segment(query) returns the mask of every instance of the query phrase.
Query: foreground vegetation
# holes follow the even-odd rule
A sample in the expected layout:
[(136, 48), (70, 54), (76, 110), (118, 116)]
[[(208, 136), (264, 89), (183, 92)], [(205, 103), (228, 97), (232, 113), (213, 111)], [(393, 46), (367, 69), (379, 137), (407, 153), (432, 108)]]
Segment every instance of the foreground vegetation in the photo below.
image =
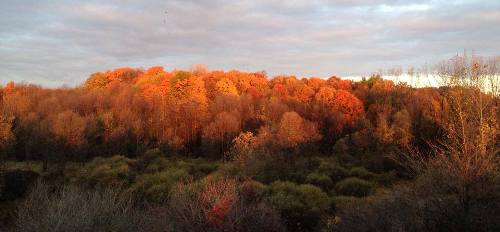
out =
[(268, 80), (264, 73), (208, 71), (198, 66), (188, 71), (166, 71), (159, 67), (142, 70), (123, 68), (91, 75), (84, 85), (76, 88), (46, 89), (31, 85), (10, 83), (1, 90), (0, 113), (0, 211), (1, 229), (16, 231), (394, 231), (500, 231), (500, 212), (499, 129), (498, 58), (487, 60), (476, 57), (458, 56), (442, 64), (437, 71), (443, 78), (443, 87), (418, 89), (384, 80), (377, 76), (355, 83), (334, 77), (327, 80), (317, 78), (301, 79), (281, 76)]

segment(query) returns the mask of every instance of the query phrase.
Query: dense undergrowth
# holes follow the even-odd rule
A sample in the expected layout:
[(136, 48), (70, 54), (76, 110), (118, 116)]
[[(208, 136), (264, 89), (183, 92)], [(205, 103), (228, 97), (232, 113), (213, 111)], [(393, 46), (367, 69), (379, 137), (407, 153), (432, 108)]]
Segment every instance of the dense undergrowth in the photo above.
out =
[[(87, 163), (68, 163), (56, 172), (42, 172), (42, 162), (9, 162), (4, 173), (36, 173), (35, 177), (15, 179), (27, 183), (18, 183), (17, 188), (28, 185), (31, 189), (18, 189), (14, 186), (4, 186), (3, 199), (11, 192), (10, 201), (19, 202), (15, 205), (2, 203), (3, 210), (9, 209), (13, 214), (3, 218), (6, 228), (21, 231), (166, 231), (384, 231), (398, 228), (408, 231), (440, 231), (446, 228), (461, 228), (459, 202), (453, 193), (454, 180), (443, 180), (444, 173), (428, 173), (413, 181), (397, 176), (394, 171), (377, 173), (358, 166), (341, 166), (335, 158), (318, 156), (297, 159), (290, 161), (278, 157), (244, 161), (245, 168), (239, 168), (240, 163), (234, 161), (226, 162), (202, 159), (189, 159), (167, 155), (159, 150), (152, 150), (136, 158), (127, 158), (119, 155), (106, 158), (98, 157)], [(498, 217), (499, 201), (500, 180), (499, 176), (476, 184), (474, 201), (470, 209), (473, 213), (472, 226), (489, 231), (498, 230)]]
[[(245, 169), (239, 169), (237, 162), (223, 162), (201, 159), (188, 159), (168, 156), (158, 150), (152, 150), (137, 158), (133, 159), (117, 155), (109, 158), (96, 158), (86, 163), (67, 163), (60, 173), (42, 172), (42, 162), (12, 162), (7, 164), (9, 173), (32, 171), (40, 176), (32, 190), (25, 190), (29, 201), (20, 207), (21, 213), (27, 215), (20, 215), (18, 227), (26, 223), (26, 216), (44, 212), (31, 212), (39, 210), (45, 211), (46, 207), (61, 207), (58, 194), (65, 195), (75, 195), (83, 200), (98, 195), (97, 201), (114, 194), (126, 195), (127, 203), (136, 210), (156, 210), (167, 206), (175, 195), (180, 185), (198, 185), (206, 181), (219, 180), (225, 183), (230, 182), (234, 185), (231, 190), (250, 198), (241, 201), (258, 201), (258, 210), (263, 210), (273, 215), (273, 226), (280, 230), (286, 228), (292, 231), (298, 231), (324, 228), (329, 221), (335, 220), (335, 213), (340, 205), (358, 201), (363, 201), (363, 197), (372, 195), (394, 182), (396, 177), (393, 173), (373, 173), (361, 167), (343, 167), (332, 157), (316, 157), (297, 159), (290, 163), (279, 158), (267, 160), (263, 159), (249, 161)], [(174, 224), (166, 226), (183, 228), (188, 225), (178, 225), (186, 222), (176, 222), (174, 218), (164, 218)], [(32, 210), (28, 205), (37, 205), (43, 202), (50, 205)], [(131, 214), (122, 216), (142, 220)], [(46, 191), (54, 191), (56, 195), (51, 197)], [(281, 171), (284, 175), (273, 175), (275, 171)], [(68, 207), (75, 207), (69, 203), (62, 203)], [(90, 214), (92, 210), (87, 210), (84, 214)], [(230, 193), (209, 193), (222, 195)], [(223, 222), (227, 215), (221, 215)], [(198, 191), (197, 187), (193, 187), (192, 191)], [(37, 219), (31, 219), (33, 224)], [(269, 165), (275, 167), (270, 170)], [(168, 214), (168, 207), (164, 213)], [(210, 224), (210, 220), (203, 222)], [(30, 225), (34, 227), (42, 225)]]

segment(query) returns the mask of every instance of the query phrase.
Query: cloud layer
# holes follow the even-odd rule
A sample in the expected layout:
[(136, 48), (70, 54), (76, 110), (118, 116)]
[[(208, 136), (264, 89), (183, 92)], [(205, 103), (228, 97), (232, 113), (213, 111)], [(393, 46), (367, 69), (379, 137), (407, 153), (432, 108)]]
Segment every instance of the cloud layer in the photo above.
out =
[(437, 0), (433, 1), (419, 0), (411, 1), (383, 0), (251, 0), (247, 1), (217, 0), (179, 0), (143, 1), (121, 0), (99, 1), (73, 1), (14, 0), (2, 1), (0, 13), (0, 83), (10, 80), (31, 82), (47, 86), (76, 85), (82, 82), (90, 73), (122, 66), (145, 67), (163, 64), (167, 69), (186, 68), (197, 63), (204, 63), (211, 69), (236, 69), (252, 71), (265, 70), (271, 75), (284, 74), (294, 74), (298, 76), (366, 75), (379, 69), (400, 65), (404, 67), (421, 65), (449, 57), (462, 49), (473, 49), (481, 55), (498, 55), (500, 48), (500, 2), (485, 0)]

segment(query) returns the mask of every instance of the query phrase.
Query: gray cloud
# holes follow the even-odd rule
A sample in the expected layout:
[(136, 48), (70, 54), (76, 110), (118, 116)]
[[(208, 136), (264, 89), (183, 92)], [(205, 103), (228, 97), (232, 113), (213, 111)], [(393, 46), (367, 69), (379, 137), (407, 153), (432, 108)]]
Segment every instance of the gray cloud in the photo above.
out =
[(210, 69), (238, 69), (251, 71), (266, 70), (272, 75), (283, 74), (294, 74), (300, 76), (367, 75), (380, 68), (389, 68), (396, 65), (407, 66), (416, 66), (446, 58), (463, 49), (474, 49), (477, 53), (485, 55), (498, 55), (500, 47), (500, 2), (483, 0), (459, 1), (431, 0), (412, 1), (390, 0), (292, 0), (288, 1), (270, 0), (234, 1), (228, 0), (177, 0), (147, 1), (116, 0), (104, 1), (12, 1), (1, 2), (0, 27), (0, 84), (10, 80), (32, 82), (46, 86), (79, 85), (90, 73), (123, 66), (144, 67), (161, 64), (168, 69), (186, 68), (195, 63), (206, 63)]

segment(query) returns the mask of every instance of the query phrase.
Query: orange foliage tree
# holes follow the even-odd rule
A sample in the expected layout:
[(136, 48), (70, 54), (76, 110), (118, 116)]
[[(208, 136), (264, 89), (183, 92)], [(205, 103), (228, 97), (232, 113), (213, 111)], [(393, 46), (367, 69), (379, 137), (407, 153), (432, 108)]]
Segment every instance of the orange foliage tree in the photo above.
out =
[(218, 143), (220, 148), (222, 154), (226, 148), (228, 144), (232, 139), (240, 130), (240, 126), (238, 118), (231, 114), (226, 112), (220, 112), (216, 117), (213, 122), (212, 122), (207, 126), (203, 129), (203, 138), (208, 141)]
[(276, 140), (279, 145), (286, 148), (293, 148), (305, 143), (312, 142), (316, 141), (321, 138), (316, 125), (313, 123), (303, 119), (300, 115), (293, 111), (284, 113), (277, 129), (276, 136)]

